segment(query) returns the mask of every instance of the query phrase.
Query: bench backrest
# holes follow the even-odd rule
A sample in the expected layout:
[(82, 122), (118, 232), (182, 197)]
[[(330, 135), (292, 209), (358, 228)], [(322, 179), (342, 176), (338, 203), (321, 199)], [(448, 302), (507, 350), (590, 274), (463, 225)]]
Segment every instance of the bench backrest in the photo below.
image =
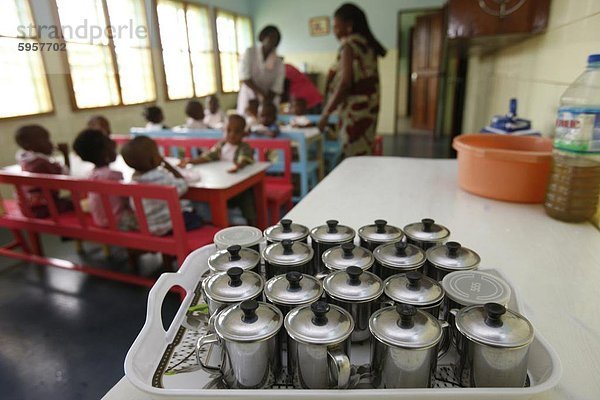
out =
[[(36, 218), (27, 214), (27, 203), (23, 208), (25, 215), (21, 217), (52, 229), (60, 234), (61, 228), (66, 237), (76, 230), (89, 230), (91, 236), (102, 236), (111, 235), (111, 241), (123, 244), (127, 243), (130, 247), (154, 249), (157, 244), (168, 244), (176, 247), (184, 244), (185, 229), (178, 195), (176, 189), (170, 186), (165, 186), (79, 179), (63, 175), (40, 174), (23, 172), (19, 173), (12, 173), (0, 171), (0, 184), (12, 185), (21, 201), (26, 201), (27, 197), (25, 191), (30, 187), (38, 188), (46, 203), (50, 214), (48, 218)], [(171, 216), (173, 234), (171, 236), (159, 237), (152, 235), (149, 230), (142, 204), (142, 199), (161, 200), (165, 202)], [(134, 205), (134, 210), (140, 231), (130, 232), (119, 231), (117, 218), (114, 214), (109, 200), (110, 196), (124, 197), (129, 198)], [(103, 228), (95, 225), (82, 208), (81, 200), (86, 198), (89, 193), (94, 193), (99, 195), (109, 225)], [(51, 192), (64, 191), (69, 192), (74, 208), (73, 214), (75, 218), (70, 219), (69, 226), (63, 226), (63, 218), (65, 214), (59, 214), (55, 196)], [(11, 214), (5, 214), (3, 218), (11, 218)]]
[[(277, 151), (284, 159), (279, 161), (283, 164), (283, 172), (281, 176), (275, 176), (269, 175), (266, 179), (267, 183), (292, 183), (291, 162), (292, 157), (291, 142), (289, 139), (260, 139), (248, 138), (243, 141), (247, 143), (257, 152), (255, 157), (257, 161), (268, 161), (269, 152)], [(183, 149), (186, 157), (192, 157), (195, 149), (200, 148), (209, 148), (223, 139), (211, 138), (187, 137), (178, 137), (154, 137), (153, 139), (163, 154), (172, 154), (173, 149)], [(111, 137), (117, 144), (122, 145), (133, 138), (129, 135), (111, 135)]]

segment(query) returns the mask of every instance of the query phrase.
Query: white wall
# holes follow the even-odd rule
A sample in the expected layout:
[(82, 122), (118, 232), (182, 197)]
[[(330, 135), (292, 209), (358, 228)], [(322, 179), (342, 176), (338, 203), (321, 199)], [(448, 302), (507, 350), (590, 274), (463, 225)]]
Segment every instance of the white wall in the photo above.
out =
[(549, 24), (545, 33), (535, 36), (489, 55), (482, 56), (474, 55), (469, 58), (466, 101), (463, 128), (463, 132), (476, 132), (488, 123), (493, 115), (507, 113), (510, 97), (517, 97), (519, 102), (519, 114), (533, 121), (533, 127), (540, 130), (547, 137), (552, 135), (560, 97), (564, 91), (585, 69), (587, 56), (594, 53), (600, 53), (600, 0), (553, 0), (551, 4)]

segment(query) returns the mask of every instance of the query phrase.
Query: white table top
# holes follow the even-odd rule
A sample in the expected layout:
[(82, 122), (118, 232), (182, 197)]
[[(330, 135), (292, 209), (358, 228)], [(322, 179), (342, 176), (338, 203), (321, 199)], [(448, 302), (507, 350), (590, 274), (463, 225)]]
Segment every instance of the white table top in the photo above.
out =
[[(309, 227), (321, 225), (328, 219), (335, 219), (356, 229), (381, 217), (399, 228), (428, 216), (452, 230), (451, 238), (478, 252), (482, 259), (481, 267), (501, 269), (519, 293), (524, 306), (522, 311), (558, 353), (563, 365), (563, 376), (556, 389), (534, 398), (547, 400), (570, 399), (600, 399), (600, 380), (596, 378), (600, 369), (600, 233), (590, 224), (567, 224), (552, 219), (545, 214), (541, 205), (514, 204), (481, 198), (462, 191), (457, 185), (457, 164), (455, 160), (437, 160), (379, 157), (357, 157), (346, 160), (328, 176), (289, 213), (288, 217)], [(106, 394), (105, 399), (142, 400), (150, 399), (123, 378)]]
[[(227, 170), (231, 168), (234, 164), (224, 161), (218, 161), (209, 163), (190, 166), (180, 170), (190, 187), (204, 189), (226, 189), (234, 186), (242, 182), (250, 177), (268, 169), (271, 163), (266, 162), (258, 162), (248, 166), (235, 173), (228, 173)], [(85, 178), (89, 175), (93, 168), (93, 164), (82, 160), (74, 154), (70, 154), (71, 170), (71, 175), (78, 178)], [(124, 177), (125, 183), (131, 181), (134, 170), (128, 166), (120, 155), (119, 155), (114, 163), (109, 166), (113, 169), (122, 172)], [(2, 169), (11, 172), (21, 172), (20, 165), (12, 165)], [(173, 166), (177, 165), (178, 159), (167, 157), (167, 159)], [(58, 156), (57, 160), (62, 159)]]
[(299, 132), (303, 133), (306, 139), (311, 139), (320, 135), (321, 133), (317, 127), (309, 127), (303, 128), (297, 127), (293, 127), (290, 125), (285, 125), (281, 127), (281, 131), (284, 132)]

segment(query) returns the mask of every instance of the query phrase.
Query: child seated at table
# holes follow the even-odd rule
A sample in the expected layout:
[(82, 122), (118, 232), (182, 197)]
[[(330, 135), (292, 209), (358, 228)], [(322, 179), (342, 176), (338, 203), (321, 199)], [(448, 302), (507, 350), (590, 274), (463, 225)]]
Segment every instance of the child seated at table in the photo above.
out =
[(280, 134), (280, 130), (277, 121), (277, 107), (272, 103), (263, 103), (260, 108), (259, 120), (260, 124), (252, 129), (252, 133), (259, 136), (265, 136), (273, 138), (276, 137)]
[(252, 99), (248, 101), (248, 105), (245, 111), (246, 131), (251, 132), (254, 127), (259, 125), (258, 119), (259, 101), (256, 99)]
[(224, 113), (220, 109), (220, 105), (218, 97), (216, 95), (212, 95), (206, 98), (206, 108), (203, 121), (205, 125), (212, 129), (222, 129), (226, 121)]
[(154, 106), (149, 106), (144, 109), (143, 115), (147, 122), (144, 128), (149, 131), (154, 131), (158, 130), (169, 129), (163, 124), (164, 118), (163, 112), (160, 107)]
[(193, 159), (185, 159), (180, 161), (179, 166), (184, 167), (189, 164), (200, 164), (215, 161), (228, 161), (234, 164), (227, 172), (234, 173), (254, 162), (253, 154), (253, 149), (246, 143), (242, 141), (245, 131), (245, 119), (238, 114), (230, 115), (226, 127), (226, 133), (225, 140), (219, 142), (209, 150), (198, 157)]
[[(108, 181), (123, 181), (123, 174), (118, 171), (110, 169), (109, 164), (116, 160), (116, 143), (107, 136), (103, 131), (95, 129), (86, 129), (79, 133), (73, 144), (73, 148), (76, 154), (83, 160), (94, 164), (94, 168), (88, 178), (93, 180)], [(108, 199), (119, 230), (128, 231), (137, 229), (136, 219), (127, 197), (110, 196)], [(101, 227), (105, 227), (109, 226), (108, 218), (103, 206), (101, 197), (98, 193), (90, 192), (88, 195), (88, 204), (91, 215), (95, 224)]]
[(110, 136), (112, 133), (110, 123), (107, 118), (101, 115), (95, 115), (90, 118), (87, 123), (87, 129), (96, 129), (102, 131), (106, 136)]
[(185, 110), (187, 117), (186, 121), (182, 128), (191, 129), (207, 129), (207, 125), (203, 122), (204, 116), (204, 108), (200, 102), (195, 100), (190, 100), (187, 104)]
[[(67, 143), (59, 143), (55, 148), (62, 153), (64, 160), (65, 167), (55, 161), (51, 157), (55, 147), (51, 141), (49, 132), (40, 125), (26, 125), (17, 130), (15, 136), (15, 141), (20, 148), (16, 155), (17, 161), (24, 172), (40, 173), (47, 174), (68, 174), (70, 165), (69, 158), (69, 149)], [(47, 218), (50, 214), (47, 202), (43, 195), (41, 187), (26, 187), (22, 196), (18, 194), (18, 203), (20, 208), (24, 215), (30, 215), (39, 218)], [(59, 213), (63, 213), (73, 210), (73, 205), (70, 199), (66, 198), (60, 197), (58, 191), (50, 191)]]
[[(179, 166), (185, 166), (188, 164), (199, 164), (216, 161), (226, 161), (231, 162), (235, 165), (227, 170), (230, 173), (235, 173), (254, 162), (254, 150), (246, 143), (242, 141), (245, 134), (245, 119), (239, 115), (235, 114), (229, 116), (226, 128), (226, 135), (225, 140), (221, 141), (199, 157), (194, 159), (181, 161)], [(253, 194), (252, 190), (248, 190), (228, 201), (228, 205), (232, 208), (239, 207), (244, 217), (249, 225), (256, 225), (256, 213)]]
[[(147, 136), (137, 136), (122, 147), (121, 154), (126, 164), (135, 170), (132, 180), (141, 183), (159, 185), (174, 186), (177, 190), (180, 197), (187, 192), (188, 186), (182, 175), (161, 156), (155, 142)], [(153, 199), (143, 199), (142, 202), (149, 231), (154, 235), (163, 236), (172, 233), (172, 223), (170, 213), (165, 201)], [(193, 212), (193, 208), (190, 200), (180, 200), (186, 230), (192, 230), (200, 227), (202, 222), (201, 218)]]
[(293, 116), (290, 120), (290, 124), (292, 127), (303, 128), (314, 126), (314, 125), (307, 116), (307, 103), (305, 99), (301, 98), (295, 98), (292, 103)]

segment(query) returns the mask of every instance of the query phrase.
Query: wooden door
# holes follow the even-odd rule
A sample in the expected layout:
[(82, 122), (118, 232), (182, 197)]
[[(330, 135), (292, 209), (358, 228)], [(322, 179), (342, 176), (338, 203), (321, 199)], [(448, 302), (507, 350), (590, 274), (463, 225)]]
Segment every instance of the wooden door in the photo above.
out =
[(442, 12), (438, 12), (417, 17), (412, 40), (411, 87), (411, 123), (413, 128), (433, 131), (435, 129), (440, 79), (442, 64), (442, 51), (444, 32), (444, 18)]

